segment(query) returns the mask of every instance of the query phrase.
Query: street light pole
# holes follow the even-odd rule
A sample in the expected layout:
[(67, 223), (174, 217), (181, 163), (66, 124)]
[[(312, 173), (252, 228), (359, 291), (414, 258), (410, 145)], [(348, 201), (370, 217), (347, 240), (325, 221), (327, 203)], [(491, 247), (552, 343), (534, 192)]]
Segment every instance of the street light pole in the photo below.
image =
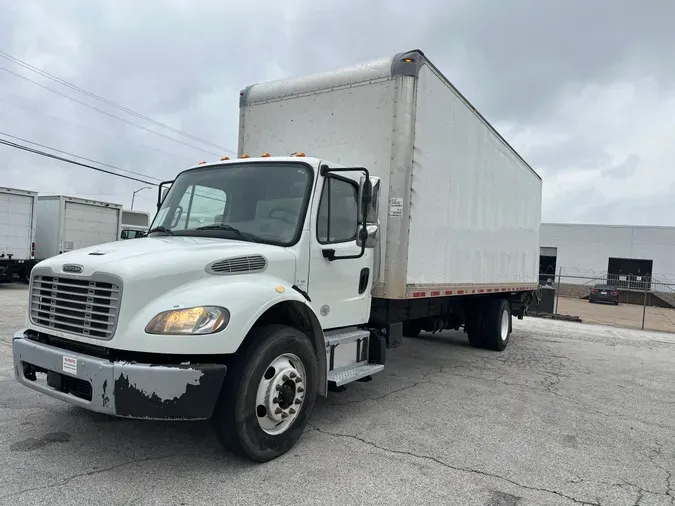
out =
[(134, 207), (134, 203), (136, 194), (145, 189), (151, 189), (151, 188), (146, 186), (133, 191), (131, 205), (131, 209), (132, 211)]

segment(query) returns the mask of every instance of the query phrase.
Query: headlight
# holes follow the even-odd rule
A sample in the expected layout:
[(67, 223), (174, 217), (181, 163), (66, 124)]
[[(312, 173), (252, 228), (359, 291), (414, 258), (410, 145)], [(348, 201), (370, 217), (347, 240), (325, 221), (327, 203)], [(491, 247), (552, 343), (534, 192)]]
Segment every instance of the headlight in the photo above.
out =
[(145, 328), (145, 332), (151, 334), (211, 334), (223, 329), (229, 323), (230, 315), (229, 311), (225, 308), (212, 306), (205, 306), (203, 307), (196, 307), (167, 311), (160, 313), (153, 318)]

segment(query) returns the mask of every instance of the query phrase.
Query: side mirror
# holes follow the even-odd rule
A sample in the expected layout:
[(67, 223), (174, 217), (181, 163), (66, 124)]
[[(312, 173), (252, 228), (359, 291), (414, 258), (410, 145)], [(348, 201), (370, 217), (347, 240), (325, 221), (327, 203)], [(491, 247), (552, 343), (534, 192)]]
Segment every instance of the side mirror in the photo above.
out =
[(368, 224), (365, 228), (361, 228), (357, 241), (357, 245), (361, 247), (365, 243), (365, 249), (373, 249), (378, 245), (379, 241), (380, 226), (377, 224)]
[(370, 177), (370, 192), (369, 199), (366, 206), (365, 213), (365, 223), (370, 224), (375, 224), (379, 223), (379, 204), (381, 192), (381, 180), (377, 177)]
[(158, 193), (157, 209), (159, 210), (163, 201), (164, 201), (173, 181), (165, 181), (159, 184)]

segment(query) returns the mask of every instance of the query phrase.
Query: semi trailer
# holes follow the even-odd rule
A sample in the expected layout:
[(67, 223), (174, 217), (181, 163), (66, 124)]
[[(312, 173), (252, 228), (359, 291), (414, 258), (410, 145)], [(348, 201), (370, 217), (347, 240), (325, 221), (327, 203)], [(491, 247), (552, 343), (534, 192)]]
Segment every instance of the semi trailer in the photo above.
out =
[(501, 352), (509, 343), (513, 317), (522, 319), (537, 287), (542, 179), (418, 49), (371, 62), (310, 76), (252, 85), (241, 91), (238, 157), (199, 164), (159, 187), (157, 213), (146, 238), (87, 247), (43, 261), (32, 270), (27, 326), (14, 334), (13, 353), (16, 379), (28, 387), (86, 409), (121, 417), (172, 420), (213, 419), (216, 432), (227, 450), (258, 462), (269, 461), (287, 452), (299, 439), (312, 412), (316, 396), (340, 390), (352, 382), (373, 380), (388, 366), (387, 355), (425, 330), (464, 329), (472, 346)]
[(31, 269), (35, 263), (36, 201), (38, 193), (19, 189), (0, 187), (0, 281), (7, 282), (12, 282), (16, 280), (28, 281)]

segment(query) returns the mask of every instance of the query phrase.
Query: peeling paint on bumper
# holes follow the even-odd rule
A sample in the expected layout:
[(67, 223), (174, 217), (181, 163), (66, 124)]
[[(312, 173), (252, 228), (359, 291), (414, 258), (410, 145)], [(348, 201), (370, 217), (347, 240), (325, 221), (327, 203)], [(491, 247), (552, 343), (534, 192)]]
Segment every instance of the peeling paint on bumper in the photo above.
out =
[[(13, 340), (13, 354), (15, 377), (20, 383), (39, 392), (89, 410), (119, 417), (162, 420), (200, 420), (210, 418), (217, 402), (226, 372), (226, 365), (220, 364), (159, 365), (112, 361), (62, 349), (25, 338), (22, 330), (16, 333)], [(32, 380), (36, 372), (47, 373), (48, 381)]]

